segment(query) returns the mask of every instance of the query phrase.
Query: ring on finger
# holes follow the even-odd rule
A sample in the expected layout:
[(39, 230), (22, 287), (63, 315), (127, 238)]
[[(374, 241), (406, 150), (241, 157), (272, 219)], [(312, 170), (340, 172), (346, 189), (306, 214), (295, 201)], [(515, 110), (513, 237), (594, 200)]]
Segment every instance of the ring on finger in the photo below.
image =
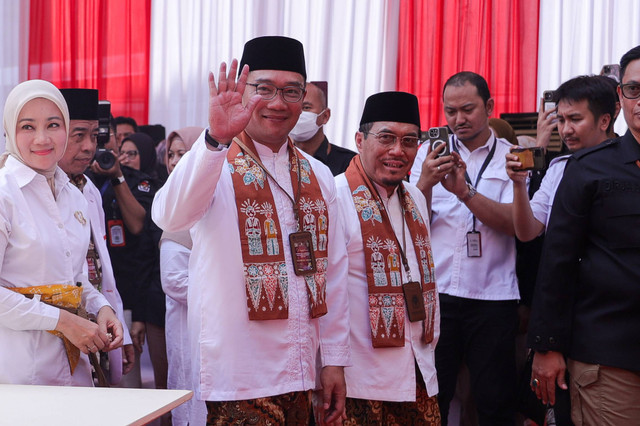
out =
[(533, 379), (532, 383), (532, 387), (535, 388), (537, 388), (538, 387), (540, 383), (539, 379), (535, 378), (537, 379)]
[(438, 164), (437, 169), (437, 171), (440, 171), (440, 167)]

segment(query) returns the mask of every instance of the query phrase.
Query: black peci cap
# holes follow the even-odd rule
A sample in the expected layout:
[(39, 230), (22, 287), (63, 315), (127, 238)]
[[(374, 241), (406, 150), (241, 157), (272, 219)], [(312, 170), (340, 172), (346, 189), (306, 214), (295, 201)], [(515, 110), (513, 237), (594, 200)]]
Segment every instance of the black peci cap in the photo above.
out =
[(404, 92), (382, 92), (370, 96), (366, 101), (360, 123), (360, 125), (368, 123), (384, 121), (389, 122), (398, 122), (414, 124), (420, 128), (420, 117), (417, 97), (412, 94)]
[(278, 70), (295, 72), (301, 74), (306, 81), (306, 70), (303, 45), (297, 40), (291, 38), (279, 36), (265, 36), (252, 39), (245, 44), (243, 53), (238, 72), (240, 73), (245, 64), (249, 65), (250, 71), (261, 70)]
[(71, 89), (59, 89), (66, 101), (68, 106), (70, 120), (98, 120), (99, 116), (98, 111), (99, 98), (97, 89), (83, 89), (73, 88)]

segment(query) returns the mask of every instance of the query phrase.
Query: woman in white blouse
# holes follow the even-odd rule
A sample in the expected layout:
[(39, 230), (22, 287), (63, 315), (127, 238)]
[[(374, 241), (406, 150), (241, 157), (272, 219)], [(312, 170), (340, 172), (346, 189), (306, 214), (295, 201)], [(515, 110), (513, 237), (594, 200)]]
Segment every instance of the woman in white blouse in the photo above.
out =
[[(88, 283), (86, 261), (90, 233), (86, 200), (57, 165), (65, 150), (68, 136), (69, 116), (64, 98), (55, 86), (43, 80), (30, 80), (13, 88), (6, 101), (3, 120), (7, 151), (0, 158), (0, 383), (27, 384), (93, 386), (93, 381), (87, 354), (114, 349), (122, 345), (122, 326), (104, 297)], [(97, 317), (96, 324), (77, 315), (79, 306)]]
[[(174, 233), (163, 233), (160, 243), (160, 262), (162, 287), (166, 295), (166, 316), (165, 327), (169, 368), (168, 375), (168, 389), (194, 389), (192, 375), (191, 362), (192, 358), (189, 343), (187, 320), (188, 267), (192, 244), (189, 231)], [(192, 146), (204, 129), (199, 127), (187, 127), (171, 133), (167, 139), (165, 162), (169, 175), (178, 162)], [(171, 411), (174, 426), (198, 425), (206, 423), (206, 407), (204, 402), (193, 399)]]

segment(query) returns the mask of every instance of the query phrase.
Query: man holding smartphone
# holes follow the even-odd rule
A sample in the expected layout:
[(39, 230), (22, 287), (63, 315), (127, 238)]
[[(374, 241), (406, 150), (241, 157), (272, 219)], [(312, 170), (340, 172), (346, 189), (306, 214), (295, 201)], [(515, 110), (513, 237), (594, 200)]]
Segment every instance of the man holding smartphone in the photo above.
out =
[[(598, 144), (607, 139), (607, 131), (614, 116), (616, 107), (615, 93), (602, 76), (581, 76), (566, 81), (555, 91), (554, 100), (557, 104), (558, 131), (563, 142), (572, 153)], [(547, 225), (556, 190), (562, 177), (569, 155), (560, 156), (552, 160), (539, 188), (529, 202), (527, 185), (529, 171), (518, 171), (523, 166), (514, 153), (507, 153), (506, 171), (513, 182), (513, 217), (515, 232), (518, 239), (524, 242), (532, 240), (543, 232)]]
[(512, 145), (507, 141), (496, 137), (489, 126), (489, 118), (493, 111), (494, 102), (490, 95), (486, 80), (480, 75), (470, 72), (459, 72), (446, 81), (443, 92), (444, 111), (448, 126), (455, 133), (450, 139), (451, 155), (437, 158), (440, 151), (436, 149), (425, 156), (426, 148), (420, 148), (410, 177), (431, 203), (431, 237), (434, 261), (437, 273), (441, 312), (441, 333), (436, 352), (436, 365), (439, 388), (439, 400), (443, 425), (447, 425), (449, 405), (454, 393), (458, 372), (463, 359), (469, 368), (472, 392), (477, 405), (479, 424), (484, 425), (513, 425), (515, 412), (516, 369), (515, 364), (515, 338), (517, 326), (517, 301), (519, 294), (515, 271), (515, 243), (511, 213), (512, 183), (506, 173), (504, 156)]
[(531, 386), (543, 403), (554, 404), (556, 384), (566, 390), (565, 369), (569, 369), (573, 422), (577, 425), (609, 424), (622, 425), (637, 424), (640, 413), (640, 340), (637, 333), (640, 328), (640, 217), (640, 45), (625, 53), (621, 60), (621, 82), (618, 93), (629, 130), (625, 135), (574, 154), (568, 161), (554, 201), (534, 296), (528, 344), (535, 350)]

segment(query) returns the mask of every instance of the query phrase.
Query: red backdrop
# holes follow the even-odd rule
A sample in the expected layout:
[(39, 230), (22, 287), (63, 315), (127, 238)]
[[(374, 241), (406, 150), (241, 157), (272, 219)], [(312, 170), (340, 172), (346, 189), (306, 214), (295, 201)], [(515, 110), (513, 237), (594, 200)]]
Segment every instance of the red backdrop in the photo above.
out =
[(132, 117), (141, 124), (146, 124), (148, 120), (150, 39), (151, 11), (151, 0), (30, 0), (29, 58), (28, 79), (38, 78), (47, 80), (61, 88), (98, 88), (100, 99), (111, 100), (113, 116), (123, 115)]
[(473, 71), (485, 77), (495, 103), (494, 117), (498, 117), (501, 112), (526, 112), (537, 111), (536, 89), (539, 4), (539, 0), (402, 0), (400, 8), (398, 66), (397, 71), (397, 89), (415, 94), (418, 98), (423, 129), (445, 123), (442, 107), (442, 90), (444, 82), (452, 75), (460, 71)]

